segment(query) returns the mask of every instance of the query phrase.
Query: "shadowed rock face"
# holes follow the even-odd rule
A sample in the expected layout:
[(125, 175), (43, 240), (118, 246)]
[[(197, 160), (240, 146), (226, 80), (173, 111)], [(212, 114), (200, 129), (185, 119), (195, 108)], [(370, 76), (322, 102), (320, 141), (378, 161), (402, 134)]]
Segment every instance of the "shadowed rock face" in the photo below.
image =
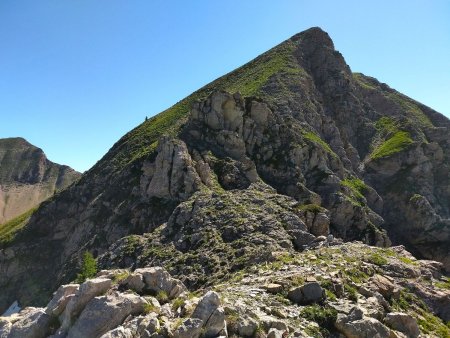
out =
[(80, 174), (69, 167), (57, 164), (48, 160), (42, 150), (32, 145), (22, 138), (8, 138), (4, 139), (0, 139), (0, 225), (38, 205), (56, 192), (65, 188), (79, 178)]
[(0, 309), (4, 308), (17, 299), (23, 304), (44, 303), (59, 284), (69, 281), (75, 276), (81, 255), (87, 249), (100, 256), (101, 265), (107, 267), (143, 267), (147, 265), (162, 265), (193, 289), (222, 280), (228, 273), (272, 259), (270, 252), (282, 251), (293, 252), (320, 245), (332, 235), (346, 241), (360, 240), (372, 245), (387, 246), (392, 242), (403, 244), (418, 257), (441, 260), (449, 270), (450, 141), (448, 130), (450, 122), (440, 114), (367, 76), (352, 73), (341, 54), (336, 51), (328, 34), (316, 27), (290, 38), (247, 64), (207, 85), (169, 109), (142, 124), (120, 139), (102, 159), (76, 183), (53, 199), (42, 204), (19, 235), (0, 254)]

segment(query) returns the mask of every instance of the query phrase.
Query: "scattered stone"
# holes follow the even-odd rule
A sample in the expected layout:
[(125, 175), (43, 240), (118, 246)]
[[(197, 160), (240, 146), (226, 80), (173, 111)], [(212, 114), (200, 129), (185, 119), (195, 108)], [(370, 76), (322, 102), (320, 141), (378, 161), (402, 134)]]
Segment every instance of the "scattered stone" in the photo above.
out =
[(249, 317), (245, 317), (238, 321), (238, 322), (236, 326), (237, 331), (240, 336), (247, 337), (252, 337), (257, 329), (258, 327), (258, 322), (255, 320)]
[(279, 284), (271, 283), (269, 284), (264, 285), (264, 289), (268, 292), (274, 294), (280, 293), (283, 289), (283, 286)]
[(293, 302), (301, 305), (305, 305), (319, 302), (325, 299), (325, 290), (321, 287), (319, 283), (315, 282), (311, 282), (303, 285), (299, 287), (292, 288), (288, 293), (288, 298)]
[(393, 329), (399, 331), (403, 333), (407, 336), (413, 338), (417, 338), (420, 334), (420, 330), (416, 319), (410, 315), (403, 313), (397, 312), (393, 312), (387, 314), (384, 320), (387, 325)]
[(173, 333), (173, 337), (176, 338), (197, 338), (199, 337), (202, 330), (203, 322), (201, 319), (195, 318), (187, 318)]

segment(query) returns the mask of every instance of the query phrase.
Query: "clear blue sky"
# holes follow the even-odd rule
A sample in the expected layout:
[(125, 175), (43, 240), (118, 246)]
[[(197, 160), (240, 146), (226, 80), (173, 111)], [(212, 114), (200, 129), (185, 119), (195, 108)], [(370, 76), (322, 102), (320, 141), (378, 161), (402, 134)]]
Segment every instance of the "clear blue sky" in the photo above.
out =
[(170, 106), (203, 85), (241, 65), (294, 34), (313, 26), (319, 26), (328, 32), (352, 69), (372, 76), (450, 117), (450, 0), (369, 1), (300, 1), (235, 0), (231, 1), (103, 0), (0, 0), (0, 137), (21, 136), (43, 149), (52, 161), (69, 165), (81, 172), (89, 168), (125, 133), (143, 121), (146, 115), (151, 116)]

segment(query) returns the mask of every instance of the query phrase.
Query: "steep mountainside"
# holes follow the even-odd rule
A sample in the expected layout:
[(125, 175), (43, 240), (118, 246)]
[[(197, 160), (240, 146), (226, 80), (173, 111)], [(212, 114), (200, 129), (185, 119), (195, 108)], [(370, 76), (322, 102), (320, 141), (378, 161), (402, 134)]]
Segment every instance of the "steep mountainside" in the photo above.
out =
[(75, 184), (42, 204), (19, 234), (0, 251), (0, 311), (17, 299), (22, 304), (45, 304), (59, 284), (74, 279), (82, 253), (88, 250), (98, 257), (102, 267), (136, 268), (159, 264), (192, 289), (225, 281), (231, 274), (253, 265), (270, 261), (272, 252), (283, 251), (289, 254), (313, 247), (331, 235), (347, 241), (359, 240), (372, 245), (402, 244), (418, 257), (441, 261), (449, 272), (450, 216), (450, 121), (435, 111), (362, 74), (353, 74), (327, 34), (318, 28), (313, 28), (294, 36), (247, 64), (211, 83), (128, 133), (88, 172)]
[(8, 138), (4, 139), (0, 139), (0, 225), (16, 217), (33, 208), (56, 192), (63, 189), (72, 183), (81, 176), (80, 174), (69, 167), (57, 164), (48, 160), (42, 150), (32, 145), (22, 138)]

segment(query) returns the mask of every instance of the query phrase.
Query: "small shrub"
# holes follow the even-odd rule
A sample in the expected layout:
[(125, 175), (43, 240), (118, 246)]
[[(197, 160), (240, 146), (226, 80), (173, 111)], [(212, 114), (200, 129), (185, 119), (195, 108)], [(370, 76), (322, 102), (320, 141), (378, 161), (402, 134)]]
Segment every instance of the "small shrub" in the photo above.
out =
[(83, 255), (80, 273), (77, 274), (76, 282), (78, 283), (82, 283), (87, 279), (94, 277), (97, 273), (97, 263), (95, 259), (91, 253), (87, 251), (83, 254)]

